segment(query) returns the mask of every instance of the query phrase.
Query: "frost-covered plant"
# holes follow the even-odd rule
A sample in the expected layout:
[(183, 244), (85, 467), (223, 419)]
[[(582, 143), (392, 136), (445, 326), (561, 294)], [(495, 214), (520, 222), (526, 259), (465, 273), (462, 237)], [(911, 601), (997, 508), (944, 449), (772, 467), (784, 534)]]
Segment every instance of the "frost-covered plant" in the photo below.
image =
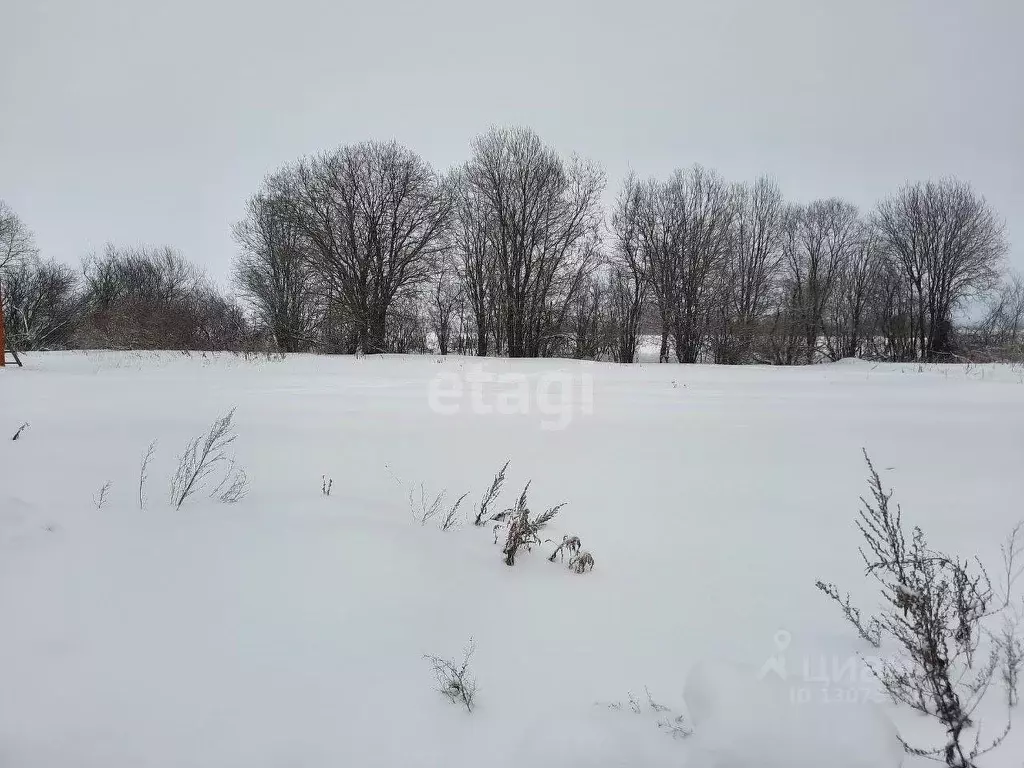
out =
[(684, 716), (675, 712), (669, 707), (655, 701), (649, 690), (645, 686), (646, 704), (633, 694), (629, 692), (626, 706), (620, 701), (608, 703), (604, 706), (616, 711), (623, 711), (627, 705), (630, 711), (637, 715), (652, 714), (658, 718), (656, 726), (674, 738), (685, 738), (692, 735), (693, 731)]
[(582, 551), (571, 558), (568, 564), (568, 568), (575, 573), (580, 574), (593, 570), (594, 564), (594, 558), (588, 551)]
[(549, 557), (549, 561), (554, 562), (556, 556), (563, 560), (567, 552), (569, 556), (568, 565), (569, 570), (579, 574), (594, 569), (594, 557), (587, 551), (582, 550), (581, 539), (577, 536), (564, 535), (562, 541)]
[(211, 493), (209, 497), (214, 498), (223, 503), (234, 503), (244, 498), (248, 491), (248, 478), (243, 469), (236, 467), (235, 460), (231, 459), (228, 469), (220, 482)]
[(445, 501), (447, 491), (443, 490), (431, 498), (425, 489), (425, 485), (421, 483), (418, 496), (412, 488), (409, 492), (409, 499), (410, 507), (415, 518), (423, 525), (440, 515), (439, 526), (444, 531), (450, 530), (458, 521), (458, 511), (468, 492), (461, 495), (452, 506), (446, 508)]
[(229, 458), (226, 451), (237, 438), (232, 425), (235, 410), (233, 407), (229, 412), (215, 421), (206, 433), (193, 439), (178, 458), (178, 466), (170, 483), (170, 502), (178, 510), (190, 496), (201, 490), (212, 474), (227, 462), (228, 468), (221, 482), (215, 487), (214, 494), (222, 501), (228, 502), (237, 501), (245, 493), (247, 482), (244, 471), (235, 468), (234, 460)]
[(581, 539), (577, 536), (564, 535), (561, 543), (560, 543), (548, 558), (550, 562), (553, 562), (557, 556), (560, 560), (564, 560), (565, 555), (568, 554), (571, 562), (574, 557), (580, 553), (581, 549)]
[(487, 517), (490, 505), (495, 501), (500, 492), (505, 480), (506, 471), (509, 465), (510, 461), (506, 462), (499, 472), (495, 475), (490, 486), (483, 497), (474, 521), (474, 526), (481, 526), (490, 519)]
[(1017, 608), (1005, 617), (998, 638), (998, 643), (1002, 647), (1004, 656), (1000, 668), (1000, 675), (1005, 690), (1007, 706), (1011, 708), (1016, 707), (1019, 702), (1019, 682), (1020, 672), (1024, 664), (1024, 639), (1020, 636), (1021, 614), (1021, 609)]
[(438, 514), (442, 508), (445, 492), (443, 491), (439, 493), (431, 499), (426, 492), (425, 485), (421, 483), (419, 490), (418, 499), (414, 490), (410, 488), (409, 492), (409, 502), (412, 513), (422, 526)]
[(445, 513), (441, 520), (440, 525), (441, 530), (446, 531), (454, 527), (458, 521), (458, 511), (461, 504), (469, 493), (465, 493), (456, 500), (456, 501)]
[(107, 481), (93, 497), (93, 502), (96, 509), (102, 509), (106, 503), (109, 490), (112, 485), (112, 481)]
[(156, 439), (149, 444), (141, 462), (138, 489), (139, 506), (140, 510), (144, 509), (145, 503), (145, 484), (148, 478), (148, 468), (153, 456), (157, 443)]
[[(871, 500), (863, 499), (857, 525), (865, 544), (859, 549), (868, 574), (879, 586), (885, 606), (878, 615), (862, 623), (860, 612), (840, 597), (835, 586), (819, 582), (817, 587), (841, 606), (862, 637), (893, 640), (899, 649), (897, 655), (868, 665), (892, 699), (936, 719), (946, 731), (945, 743), (936, 749), (920, 749), (903, 742), (908, 753), (939, 759), (953, 768), (975, 768), (977, 758), (1002, 744), (1010, 728), (1009, 715), (1002, 733), (982, 743), (980, 725), (974, 721), (976, 711), (1000, 668), (1004, 679), (1015, 687), (1022, 660), (1014, 623), (1004, 624), (1002, 638), (990, 626), (995, 617), (1004, 616), (1015, 579), (1021, 574), (1014, 561), (1020, 550), (1016, 543), (1019, 526), (1004, 545), (1005, 595), (997, 598), (988, 574), (978, 559), (966, 560), (932, 549), (919, 526), (905, 532), (899, 506), (890, 507), (892, 492), (886, 492), (866, 452)], [(982, 639), (988, 639), (987, 649), (982, 650)], [(967, 739), (973, 728), (973, 744)]]
[(561, 503), (534, 517), (527, 505), (527, 495), (530, 485), (529, 481), (524, 488), (515, 506), (496, 515), (492, 519), (499, 521), (495, 531), (496, 535), (503, 524), (505, 528), (505, 542), (502, 550), (506, 565), (511, 566), (515, 565), (515, 558), (520, 548), (526, 548), (528, 552), (533, 546), (542, 543), (539, 534), (551, 521), (566, 504)]
[(461, 663), (433, 655), (423, 657), (430, 662), (438, 687), (438, 691), (452, 702), (465, 706), (468, 712), (472, 712), (475, 701), (477, 686), (475, 678), (470, 675), (468, 667), (472, 656), (475, 651), (475, 644), (471, 638), (469, 644), (464, 651)]
[(841, 596), (836, 585), (819, 580), (815, 583), (817, 588), (831, 599), (838, 604), (847, 620), (856, 630), (861, 637), (875, 648), (879, 648), (881, 641), (881, 627), (877, 619), (873, 617), (868, 620), (866, 624), (862, 619), (860, 610), (851, 604), (850, 595)]

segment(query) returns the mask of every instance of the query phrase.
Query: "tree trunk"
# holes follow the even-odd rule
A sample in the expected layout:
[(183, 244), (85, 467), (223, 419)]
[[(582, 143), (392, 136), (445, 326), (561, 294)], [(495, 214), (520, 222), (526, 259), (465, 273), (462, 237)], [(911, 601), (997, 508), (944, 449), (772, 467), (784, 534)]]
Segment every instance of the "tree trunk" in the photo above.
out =
[(384, 353), (386, 350), (386, 309), (376, 309), (371, 312), (370, 321), (368, 326), (364, 348), (364, 353)]

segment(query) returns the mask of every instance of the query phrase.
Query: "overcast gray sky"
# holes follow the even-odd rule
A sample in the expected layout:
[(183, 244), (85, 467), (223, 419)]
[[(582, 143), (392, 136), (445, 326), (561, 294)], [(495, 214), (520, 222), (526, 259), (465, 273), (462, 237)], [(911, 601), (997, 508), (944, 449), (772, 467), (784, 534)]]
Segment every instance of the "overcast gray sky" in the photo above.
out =
[(360, 3), (343, 0), (127, 0), (2, 0), (0, 35), (0, 195), (33, 229), (43, 253), (74, 263), (106, 242), (172, 244), (226, 283), (234, 248), (229, 229), (266, 173), (301, 155), (368, 138), (399, 139), (442, 170), (467, 158), (471, 139), (492, 124), (528, 124), (561, 151), (581, 153), (604, 164), (611, 198), (629, 168), (646, 177), (699, 162), (735, 181), (773, 174), (793, 201), (837, 194), (867, 208), (906, 181), (954, 174), (972, 182), (1007, 221), (1014, 265), (1024, 271), (1024, 0), (822, 0), (672, 1), (454, 0)]

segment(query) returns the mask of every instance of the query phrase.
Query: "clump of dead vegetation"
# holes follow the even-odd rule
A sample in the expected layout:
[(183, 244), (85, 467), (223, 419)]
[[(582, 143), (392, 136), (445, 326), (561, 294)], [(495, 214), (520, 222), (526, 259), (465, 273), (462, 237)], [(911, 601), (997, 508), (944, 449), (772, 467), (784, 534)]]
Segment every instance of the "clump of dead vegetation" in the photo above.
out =
[(565, 535), (560, 543), (548, 558), (550, 562), (554, 562), (557, 556), (562, 562), (568, 554), (568, 569), (576, 573), (583, 573), (594, 568), (594, 558), (588, 551), (582, 550), (582, 544), (580, 538), (574, 535)]
[(472, 639), (464, 650), (461, 662), (429, 654), (424, 657), (430, 664), (435, 677), (438, 691), (452, 702), (464, 706), (469, 713), (473, 711), (477, 689), (476, 679), (470, 674), (469, 665), (475, 650), (475, 644)]
[(464, 493), (451, 505), (446, 504), (447, 491), (443, 490), (432, 496), (426, 491), (425, 485), (421, 484), (417, 494), (414, 489), (409, 489), (409, 500), (410, 508), (415, 518), (423, 525), (435, 519), (441, 531), (447, 531), (456, 527), (460, 523), (459, 510), (468, 493)]
[(565, 505), (563, 502), (535, 515), (528, 506), (527, 497), (532, 480), (526, 484), (515, 505), (500, 512), (490, 518), (495, 524), (494, 528), (495, 542), (501, 537), (504, 541), (502, 552), (505, 564), (514, 567), (516, 557), (520, 549), (531, 551), (533, 546), (539, 546), (542, 542), (540, 534), (556, 516)]
[(235, 410), (233, 407), (229, 412), (215, 420), (207, 432), (194, 438), (178, 458), (178, 464), (170, 484), (170, 502), (175, 509), (180, 509), (186, 500), (203, 489), (216, 474), (223, 470), (221, 478), (213, 488), (211, 497), (225, 503), (233, 503), (244, 497), (248, 488), (248, 481), (245, 472), (237, 466), (234, 457), (228, 455), (228, 450), (237, 438), (233, 425)]
[(669, 707), (655, 701), (649, 689), (644, 687), (646, 702), (641, 701), (637, 696), (629, 692), (625, 703), (618, 701), (603, 704), (608, 708), (617, 711), (629, 711), (636, 715), (653, 716), (659, 729), (674, 738), (685, 738), (692, 735), (693, 731), (684, 715), (677, 713)]
[[(565, 501), (549, 507), (538, 513), (533, 512), (528, 503), (528, 496), (532, 481), (528, 481), (512, 506), (501, 508), (499, 498), (505, 485), (510, 461), (506, 461), (494, 476), (475, 509), (470, 512), (468, 520), (475, 528), (491, 525), (495, 544), (501, 543), (505, 565), (514, 566), (521, 551), (531, 552), (533, 548), (553, 539), (542, 539), (542, 534), (565, 506)], [(388, 468), (389, 472), (398, 485), (407, 489), (409, 507), (415, 519), (423, 526), (432, 521), (445, 532), (463, 524), (463, 516), (460, 512), (469, 493), (463, 493), (452, 503), (447, 502), (447, 489), (431, 494), (422, 483), (417, 487), (407, 485)], [(566, 535), (548, 558), (551, 563), (558, 559), (572, 571), (581, 574), (591, 571), (594, 566), (593, 554), (583, 550), (578, 536)]]

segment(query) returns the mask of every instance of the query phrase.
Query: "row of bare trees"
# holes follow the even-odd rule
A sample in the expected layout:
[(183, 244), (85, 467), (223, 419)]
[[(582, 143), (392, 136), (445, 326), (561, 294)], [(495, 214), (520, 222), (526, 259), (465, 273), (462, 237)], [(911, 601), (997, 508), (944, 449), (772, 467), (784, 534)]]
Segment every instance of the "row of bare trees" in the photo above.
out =
[(426, 333), (408, 333), (410, 321), (429, 328), (441, 352), (455, 349), (520, 357), (550, 355), (562, 346), (569, 310), (587, 275), (599, 266), (600, 198), (605, 182), (599, 168), (579, 160), (564, 161), (529, 129), (496, 129), (475, 141), (472, 160), (442, 177), (418, 156), (394, 143), (364, 143), (302, 160), (267, 178), (262, 190), (248, 202), (247, 217), (234, 227), (241, 250), (235, 269), (236, 286), (284, 350), (295, 351), (326, 343), (343, 351), (391, 352), (402, 343), (426, 342)]
[(18, 257), (9, 259), (0, 274), (6, 335), (11, 346), (23, 350), (78, 348), (211, 350), (259, 349), (261, 340), (240, 303), (221, 294), (202, 272), (171, 248), (125, 248), (108, 246), (103, 253), (87, 257), (80, 271), (59, 262), (40, 259), (33, 246), (22, 250)]
[(898, 361), (1020, 356), (1024, 340), (1024, 288), (1005, 274), (1005, 225), (980, 195), (958, 179), (909, 184), (868, 212), (836, 197), (798, 204), (786, 200), (773, 179), (734, 184), (700, 165), (674, 171), (665, 178), (626, 178), (607, 217), (602, 205), (606, 178), (599, 167), (578, 157), (563, 157), (527, 128), (495, 128), (473, 141), (469, 160), (444, 174), (398, 143), (365, 142), (297, 161), (268, 176), (233, 230), (238, 247), (233, 282), (245, 309), (220, 293), (200, 271), (172, 249), (114, 248), (87, 260), (81, 272), (37, 258), (27, 231), (6, 207), (0, 214), (0, 276), (7, 322), (23, 347), (237, 348), (261, 339), (284, 352), (317, 351), (330, 353), (435, 351), (518, 357), (560, 356), (633, 362), (651, 337), (661, 361), (796, 364), (854, 356)]
[[(889, 360), (952, 359), (980, 342), (1006, 349), (1022, 342), (1019, 316), (1010, 298), (999, 298), (1007, 245), (1002, 221), (969, 185), (953, 179), (908, 185), (867, 213), (836, 197), (798, 205), (787, 201), (771, 178), (737, 185), (700, 166), (675, 171), (665, 179), (627, 178), (606, 221), (601, 202), (606, 183), (601, 169), (577, 157), (563, 158), (528, 128), (495, 128), (474, 141), (470, 160), (442, 176), (417, 155), (394, 143), (363, 143), (299, 161), (269, 177), (234, 232), (242, 251), (235, 265), (236, 286), (282, 350), (405, 351), (421, 348), (513, 357), (568, 356), (634, 362), (644, 336), (658, 337), (661, 361), (796, 364), (855, 356)], [(972, 301), (994, 296), (1000, 308), (977, 327), (956, 329), (956, 321)]]
[(793, 364), (855, 356), (894, 360), (947, 358), (957, 352), (952, 323), (969, 300), (990, 295), (999, 285), (1006, 248), (1003, 226), (983, 199), (957, 180), (906, 186), (869, 216), (836, 197), (801, 205), (787, 204), (776, 184), (764, 177), (752, 185), (730, 185), (713, 172), (697, 167), (674, 173), (667, 181), (627, 179), (612, 216), (611, 269), (606, 313), (612, 329), (608, 339), (614, 359), (632, 361), (645, 316), (645, 303), (653, 308), (661, 338), (660, 359), (667, 362), (672, 349), (679, 362), (764, 363)]

